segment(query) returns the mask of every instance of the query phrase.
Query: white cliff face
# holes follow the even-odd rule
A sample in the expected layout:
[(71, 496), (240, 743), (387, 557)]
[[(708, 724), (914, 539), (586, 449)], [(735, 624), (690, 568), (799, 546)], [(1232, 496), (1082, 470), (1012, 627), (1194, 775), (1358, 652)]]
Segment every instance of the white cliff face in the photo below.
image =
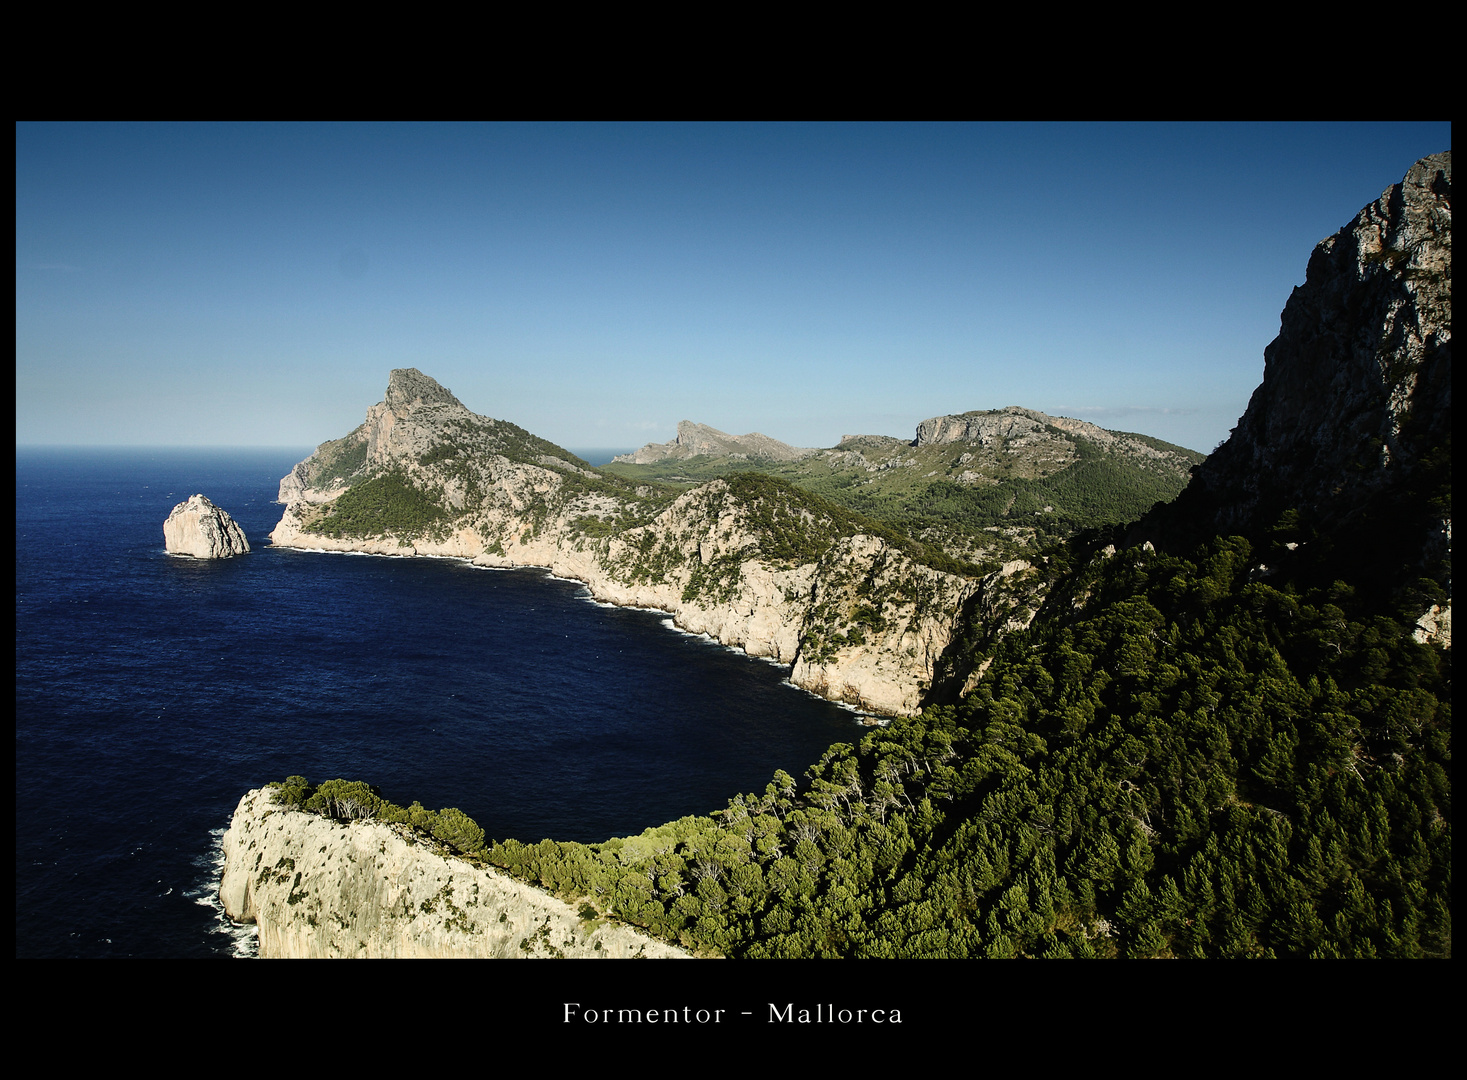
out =
[[(472, 414), (427, 377), (409, 369), (394, 371), (387, 395), (355, 433), (322, 447), (281, 482), (286, 509), (271, 537), (274, 544), (296, 548), (465, 558), (489, 567), (538, 566), (585, 584), (600, 601), (667, 611), (678, 627), (790, 666), (795, 686), (885, 716), (915, 714), (932, 684), (935, 663), (952, 642), (958, 615), (981, 582), (926, 567), (878, 536), (831, 536), (836, 523), (812, 516), (808, 509), (780, 507), (781, 494), (738, 495), (725, 480), (715, 480), (667, 502), (649, 504), (605, 485), (581, 485), (576, 478), (588, 474), (575, 463), (549, 455), (542, 443), (511, 425)], [(333, 535), (328, 514), (356, 461), (389, 469), (417, 492), (435, 492), (446, 513), (442, 523), (375, 536)], [(771, 528), (797, 539), (770, 551)]]
[(223, 510), (201, 494), (196, 494), (173, 508), (163, 526), (166, 550), (171, 554), (189, 556), (202, 559), (225, 558), (248, 553), (250, 548), (242, 528)]
[[(980, 583), (920, 565), (878, 537), (859, 535), (838, 539), (817, 561), (777, 560), (760, 554), (760, 535), (747, 519), (748, 508), (730, 494), (727, 482), (718, 479), (683, 495), (648, 525), (607, 540), (592, 543), (543, 528), (541, 536), (506, 546), (506, 555), (480, 554), (473, 560), (483, 565), (543, 565), (559, 576), (583, 581), (598, 601), (666, 610), (678, 627), (792, 667), (791, 680), (798, 688), (885, 716), (916, 714), (931, 683), (934, 663), (952, 641), (956, 615)], [(423, 553), (449, 554), (445, 549), (420, 549)]]
[(620, 924), (585, 919), (569, 904), (499, 872), (445, 856), (407, 830), (369, 821), (344, 823), (275, 805), (267, 788), (246, 793), (224, 838), (225, 865), (220, 898), (231, 920), (258, 925), (261, 958), (403, 957), (522, 958), (687, 958), (689, 953)]

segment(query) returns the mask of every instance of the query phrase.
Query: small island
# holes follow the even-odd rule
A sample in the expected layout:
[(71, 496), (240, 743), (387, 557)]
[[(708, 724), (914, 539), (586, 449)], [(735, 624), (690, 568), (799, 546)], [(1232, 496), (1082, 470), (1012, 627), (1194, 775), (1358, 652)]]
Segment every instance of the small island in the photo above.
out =
[(163, 526), (166, 550), (169, 554), (200, 559), (226, 558), (249, 553), (250, 547), (243, 530), (228, 513), (201, 494), (196, 494), (173, 508)]

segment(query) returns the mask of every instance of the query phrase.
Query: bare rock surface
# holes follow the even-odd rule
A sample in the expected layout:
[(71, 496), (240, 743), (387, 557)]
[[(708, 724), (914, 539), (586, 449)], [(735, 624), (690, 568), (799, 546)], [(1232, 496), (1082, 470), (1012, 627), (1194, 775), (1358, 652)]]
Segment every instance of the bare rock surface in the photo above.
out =
[[(844, 537), (822, 555), (775, 559), (765, 553), (769, 522), (760, 522), (758, 500), (737, 497), (726, 481), (717, 479), (660, 504), (618, 491), (579, 485), (583, 463), (513, 425), (472, 413), (436, 382), (414, 369), (393, 370), (384, 400), (368, 410), (365, 423), (347, 437), (324, 444), (280, 482), (285, 511), (270, 538), (275, 545), (306, 549), (458, 557), (494, 567), (539, 566), (586, 584), (598, 601), (665, 610), (680, 628), (791, 666), (794, 685), (885, 716), (917, 713), (933, 678), (933, 665), (953, 639), (953, 617), (979, 582), (931, 569), (876, 537)], [(367, 536), (331, 529), (332, 506), (352, 485), (386, 473), (419, 492), (432, 492), (445, 511), (444, 524)], [(858, 589), (868, 579), (890, 590), (876, 613)], [(710, 429), (685, 424), (690, 449)], [(827, 523), (810, 520), (803, 525), (817, 536)]]
[(173, 508), (163, 526), (166, 550), (171, 554), (189, 556), (201, 559), (227, 558), (248, 553), (250, 548), (243, 530), (226, 512), (201, 494), (196, 494)]
[(1316, 543), (1369, 562), (1368, 573), (1398, 589), (1429, 579), (1440, 594), (1425, 600), (1417, 639), (1450, 644), (1451, 518), (1449, 496), (1451, 417), (1451, 151), (1424, 158), (1338, 232), (1320, 242), (1311, 255), (1304, 284), (1294, 289), (1282, 313), (1279, 334), (1266, 349), (1264, 377), (1232, 435), (1198, 470), (1183, 496), (1134, 530), (1133, 538), (1153, 531), (1182, 540), (1212, 533), (1262, 533), (1296, 514)]
[(1294, 289), (1281, 316), (1280, 334), (1265, 350), (1265, 375), (1231, 438), (1200, 468), (1196, 484), (1220, 503), (1215, 520), (1220, 531), (1282, 507), (1307, 505), (1330, 524), (1350, 514), (1373, 491), (1398, 484), (1416, 467), (1423, 452), (1441, 444), (1449, 435), (1451, 404), (1451, 155), (1448, 151), (1422, 160), (1340, 231), (1320, 242), (1310, 258), (1305, 284)]
[(684, 459), (702, 455), (745, 457), (777, 461), (793, 461), (819, 453), (817, 449), (795, 447), (757, 432), (739, 436), (731, 435), (708, 426), (685, 420), (678, 423), (676, 439), (664, 444), (649, 443), (634, 453), (616, 456), (612, 461), (633, 464), (646, 464), (669, 459)]
[(622, 924), (584, 917), (568, 903), (504, 874), (447, 855), (405, 829), (371, 821), (341, 822), (274, 804), (270, 789), (254, 789), (241, 798), (224, 841), (225, 862), (220, 899), (231, 920), (257, 924), (261, 958), (686, 958), (690, 954)]

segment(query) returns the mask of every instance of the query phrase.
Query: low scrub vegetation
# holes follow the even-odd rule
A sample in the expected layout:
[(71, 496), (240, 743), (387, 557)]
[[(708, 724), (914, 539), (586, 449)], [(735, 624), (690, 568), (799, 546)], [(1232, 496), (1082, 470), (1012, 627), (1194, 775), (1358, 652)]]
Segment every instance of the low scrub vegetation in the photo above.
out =
[(482, 855), (485, 850), (485, 833), (473, 819), (457, 808), (446, 808), (436, 811), (427, 810), (417, 800), (405, 809), (382, 798), (378, 790), (362, 781), (328, 780), (316, 787), (301, 776), (290, 776), (285, 781), (269, 783), (278, 804), (314, 813), (339, 821), (373, 820), (389, 824), (406, 825), (416, 832), (439, 841), (468, 856)]

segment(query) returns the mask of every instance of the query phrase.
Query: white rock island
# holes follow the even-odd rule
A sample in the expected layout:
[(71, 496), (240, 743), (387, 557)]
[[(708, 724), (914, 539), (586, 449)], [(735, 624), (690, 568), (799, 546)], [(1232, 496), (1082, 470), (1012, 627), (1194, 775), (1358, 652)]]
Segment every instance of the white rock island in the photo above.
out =
[(200, 493), (173, 507), (163, 526), (166, 550), (170, 555), (181, 555), (202, 559), (225, 558), (248, 553), (250, 548), (243, 530), (226, 512)]

